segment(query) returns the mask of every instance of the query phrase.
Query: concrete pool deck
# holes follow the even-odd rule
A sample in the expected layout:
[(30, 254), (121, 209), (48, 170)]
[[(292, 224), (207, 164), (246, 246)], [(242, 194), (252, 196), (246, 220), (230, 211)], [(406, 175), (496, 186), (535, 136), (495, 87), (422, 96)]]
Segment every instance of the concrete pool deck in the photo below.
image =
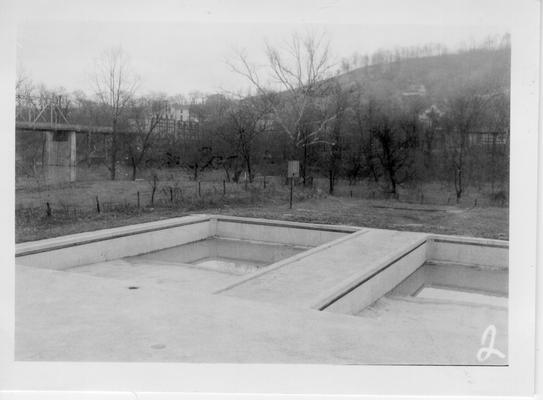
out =
[[(484, 330), (492, 323), (497, 329), (495, 347), (507, 352), (507, 308), (466, 303), (405, 299), (384, 295), (419, 267), (429, 255), (436, 260), (452, 258), (466, 264), (485, 260), (498, 268), (507, 268), (507, 242), (441, 237), (427, 234), (352, 227), (329, 226), (213, 216), (197, 216), (160, 223), (158, 232), (153, 230), (153, 223), (123, 228), (137, 243), (130, 243), (128, 238), (111, 231), (86, 234), (79, 254), (77, 244), (70, 238), (23, 244), (16, 268), (16, 328), (15, 359), (21, 361), (138, 361), (287, 363), (480, 365), (476, 358)], [(169, 254), (176, 235), (189, 243), (191, 230), (199, 241), (206, 237), (230, 237), (291, 244), (313, 248), (277, 262), (261, 271), (241, 276), (199, 268), (185, 263), (157, 259), (151, 254)], [(507, 365), (507, 359), (493, 358), (487, 359), (486, 364)], [(119, 244), (129, 243), (129, 254), (120, 258)], [(438, 249), (431, 246), (432, 240), (440, 240)], [(150, 253), (143, 257), (136, 257), (138, 244), (140, 253)], [(55, 249), (44, 253), (48, 246)]]
[[(16, 277), (16, 335), (15, 358), (20, 361), (63, 361), (214, 362), (370, 364), (375, 363), (410, 364), (455, 364), (476, 363), (475, 355), (480, 345), (480, 335), (489, 323), (496, 324), (498, 332), (506, 332), (506, 311), (489, 307), (469, 307), (458, 305), (424, 305), (424, 318), (414, 318), (416, 310), (406, 314), (406, 305), (398, 305), (393, 313), (382, 316), (375, 312), (359, 317), (309, 310), (300, 310), (231, 297), (197, 293), (158, 284), (147, 284), (136, 290), (128, 290), (126, 282), (80, 274), (19, 266)], [(495, 346), (505, 351), (507, 347), (507, 338), (499, 334)], [(489, 364), (504, 360), (488, 359)]]
[(198, 268), (190, 264), (161, 262), (153, 261), (145, 263), (139, 260), (135, 261), (121, 259), (71, 268), (64, 271), (115, 280), (122, 282), (127, 287), (131, 286), (142, 287), (150, 285), (159, 285), (189, 292), (210, 293), (220, 289), (226, 285), (239, 281), (239, 276), (217, 272), (208, 269)]

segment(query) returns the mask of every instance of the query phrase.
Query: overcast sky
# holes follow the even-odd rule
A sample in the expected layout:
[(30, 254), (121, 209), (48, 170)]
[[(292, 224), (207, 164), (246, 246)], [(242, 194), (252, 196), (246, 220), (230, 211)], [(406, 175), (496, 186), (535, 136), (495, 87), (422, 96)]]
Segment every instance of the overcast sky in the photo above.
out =
[[(164, 92), (170, 95), (198, 90), (203, 92), (236, 91), (247, 86), (246, 80), (231, 71), (225, 61), (234, 58), (234, 49), (245, 49), (250, 59), (256, 62), (263, 62), (263, 40), (278, 44), (293, 32), (303, 32), (309, 29), (326, 32), (330, 40), (332, 53), (336, 60), (351, 56), (354, 52), (370, 53), (380, 48), (390, 48), (439, 42), (452, 49), (463, 43), (477, 42), (488, 36), (509, 32), (508, 2), (495, 0), (446, 2), (437, 0), (403, 1), (400, 7), (394, 8), (398, 1), (390, 0), (375, 2), (339, 2), (322, 0), (311, 4), (321, 4), (314, 10), (321, 11), (320, 18), (313, 18), (311, 25), (295, 17), (296, 13), (274, 9), (254, 9), (253, 14), (240, 19), (230, 17), (237, 14), (230, 9), (224, 16), (211, 21), (195, 18), (199, 22), (166, 20), (154, 21), (139, 18), (137, 22), (132, 19), (94, 21), (78, 18), (65, 18), (60, 21), (50, 17), (41, 19), (37, 17), (18, 24), (17, 57), (25, 72), (34, 82), (43, 83), (49, 88), (63, 87), (70, 91), (79, 89), (91, 94), (93, 90), (90, 77), (93, 71), (95, 61), (105, 49), (120, 45), (130, 58), (131, 67), (141, 78), (140, 92)], [(272, 21), (265, 16), (276, 13)], [(289, 2), (278, 1), (279, 7)], [(402, 8), (408, 2), (412, 7)]]

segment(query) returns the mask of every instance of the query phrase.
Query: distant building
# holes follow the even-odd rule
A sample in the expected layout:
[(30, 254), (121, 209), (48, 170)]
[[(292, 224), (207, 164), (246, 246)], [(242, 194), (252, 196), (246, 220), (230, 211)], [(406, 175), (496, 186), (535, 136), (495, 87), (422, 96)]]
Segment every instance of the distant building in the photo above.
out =
[[(166, 102), (160, 118), (155, 129), (156, 129), (158, 135), (163, 138), (170, 138), (190, 140), (195, 140), (199, 138), (199, 123), (197, 118), (190, 113), (190, 109), (188, 105)], [(154, 122), (154, 118), (146, 122), (148, 126)]]
[(186, 122), (199, 122), (195, 115), (191, 114), (189, 105), (174, 103), (165, 103), (165, 109), (163, 113), (163, 118), (169, 120), (179, 121)]
[[(484, 125), (484, 122), (481, 123), (471, 129), (467, 133), (467, 145), (472, 147), (477, 146), (504, 146), (509, 144), (509, 132), (507, 129), (501, 130), (495, 129), (491, 129)], [(432, 105), (419, 115), (419, 121), (427, 128), (434, 129), (437, 135), (436, 137), (444, 146), (447, 133), (440, 124), (441, 119), (444, 114), (436, 105)]]

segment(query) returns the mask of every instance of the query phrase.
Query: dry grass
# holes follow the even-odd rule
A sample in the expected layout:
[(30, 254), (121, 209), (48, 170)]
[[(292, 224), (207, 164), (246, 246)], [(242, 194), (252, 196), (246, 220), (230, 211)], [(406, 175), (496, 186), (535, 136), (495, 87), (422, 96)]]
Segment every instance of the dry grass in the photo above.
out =
[[(279, 178), (272, 179), (268, 177), (265, 189), (261, 178), (252, 185), (229, 183), (224, 196), (222, 181), (215, 181), (203, 175), (198, 195), (198, 183), (180, 174), (161, 177), (153, 206), (150, 205), (151, 187), (149, 180), (81, 182), (53, 187), (26, 187), (16, 190), (16, 241), (21, 242), (187, 215), (191, 213), (209, 213), (332, 224), (342, 224), (380, 228), (504, 239), (508, 239), (508, 208), (474, 206), (471, 200), (458, 206), (444, 205), (437, 200), (430, 204), (423, 204), (413, 201), (413, 196), (403, 196), (407, 201), (356, 198), (356, 193), (350, 198), (350, 189), (340, 186), (337, 192), (345, 196), (326, 196), (322, 190), (296, 188), (294, 208), (288, 209), (288, 189)], [(445, 197), (444, 193), (433, 193), (441, 189), (429, 187), (425, 190), (428, 198), (440, 196)], [(51, 205), (52, 215), (46, 216), (46, 202)], [(96, 209), (96, 196), (100, 201), (100, 214)], [(137, 195), (140, 191), (140, 207), (137, 206)], [(353, 187), (359, 191), (368, 190), (358, 187)]]
[(508, 220), (509, 212), (508, 208), (494, 207), (487, 207), (463, 208), (452, 206), (419, 205), (394, 201), (357, 199), (334, 197), (330, 196), (322, 199), (311, 199), (298, 203), (290, 210), (286, 205), (274, 205), (256, 206), (248, 208), (225, 208), (211, 211), (218, 213), (241, 216), (330, 224), (340, 224), (378, 228), (411, 231), (502, 239), (508, 239)]

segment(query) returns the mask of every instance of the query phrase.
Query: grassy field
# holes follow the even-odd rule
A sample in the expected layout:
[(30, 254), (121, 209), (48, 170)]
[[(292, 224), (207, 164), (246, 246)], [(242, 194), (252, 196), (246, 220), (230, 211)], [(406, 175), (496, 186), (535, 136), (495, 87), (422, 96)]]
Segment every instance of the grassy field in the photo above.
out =
[(488, 207), (463, 208), (452, 206), (419, 205), (394, 201), (354, 199), (329, 196), (321, 199), (309, 199), (296, 204), (291, 211), (285, 205), (273, 206), (257, 206), (246, 208), (225, 208), (209, 211), (230, 215), (332, 224), (340, 224), (388, 229), (424, 232), (481, 237), (500, 239), (508, 239), (508, 208)]
[[(351, 187), (345, 184), (338, 186), (337, 196), (328, 196), (321, 185), (317, 184), (312, 188), (295, 187), (293, 209), (288, 206), (289, 190), (281, 178), (266, 178), (260, 177), (252, 184), (225, 183), (204, 175), (200, 184), (185, 177), (162, 176), (158, 182), (154, 200), (151, 205), (152, 180), (146, 179), (133, 182), (125, 180), (114, 181), (80, 182), (52, 187), (20, 186), (16, 191), (16, 242), (23, 242), (75, 233), (181, 216), (193, 213), (210, 213), (331, 224), (337, 224), (504, 239), (508, 239), (508, 208), (488, 206), (484, 201), (485, 197), (476, 191), (471, 191), (460, 205), (449, 205), (451, 193), (435, 185), (424, 188), (425, 199), (408, 192), (402, 193), (399, 200), (388, 200), (376, 197), (376, 190), (359, 185)], [(51, 215), (47, 215), (47, 202), (51, 210)], [(138, 208), (137, 193), (141, 194)], [(96, 209), (98, 197), (100, 212)]]

